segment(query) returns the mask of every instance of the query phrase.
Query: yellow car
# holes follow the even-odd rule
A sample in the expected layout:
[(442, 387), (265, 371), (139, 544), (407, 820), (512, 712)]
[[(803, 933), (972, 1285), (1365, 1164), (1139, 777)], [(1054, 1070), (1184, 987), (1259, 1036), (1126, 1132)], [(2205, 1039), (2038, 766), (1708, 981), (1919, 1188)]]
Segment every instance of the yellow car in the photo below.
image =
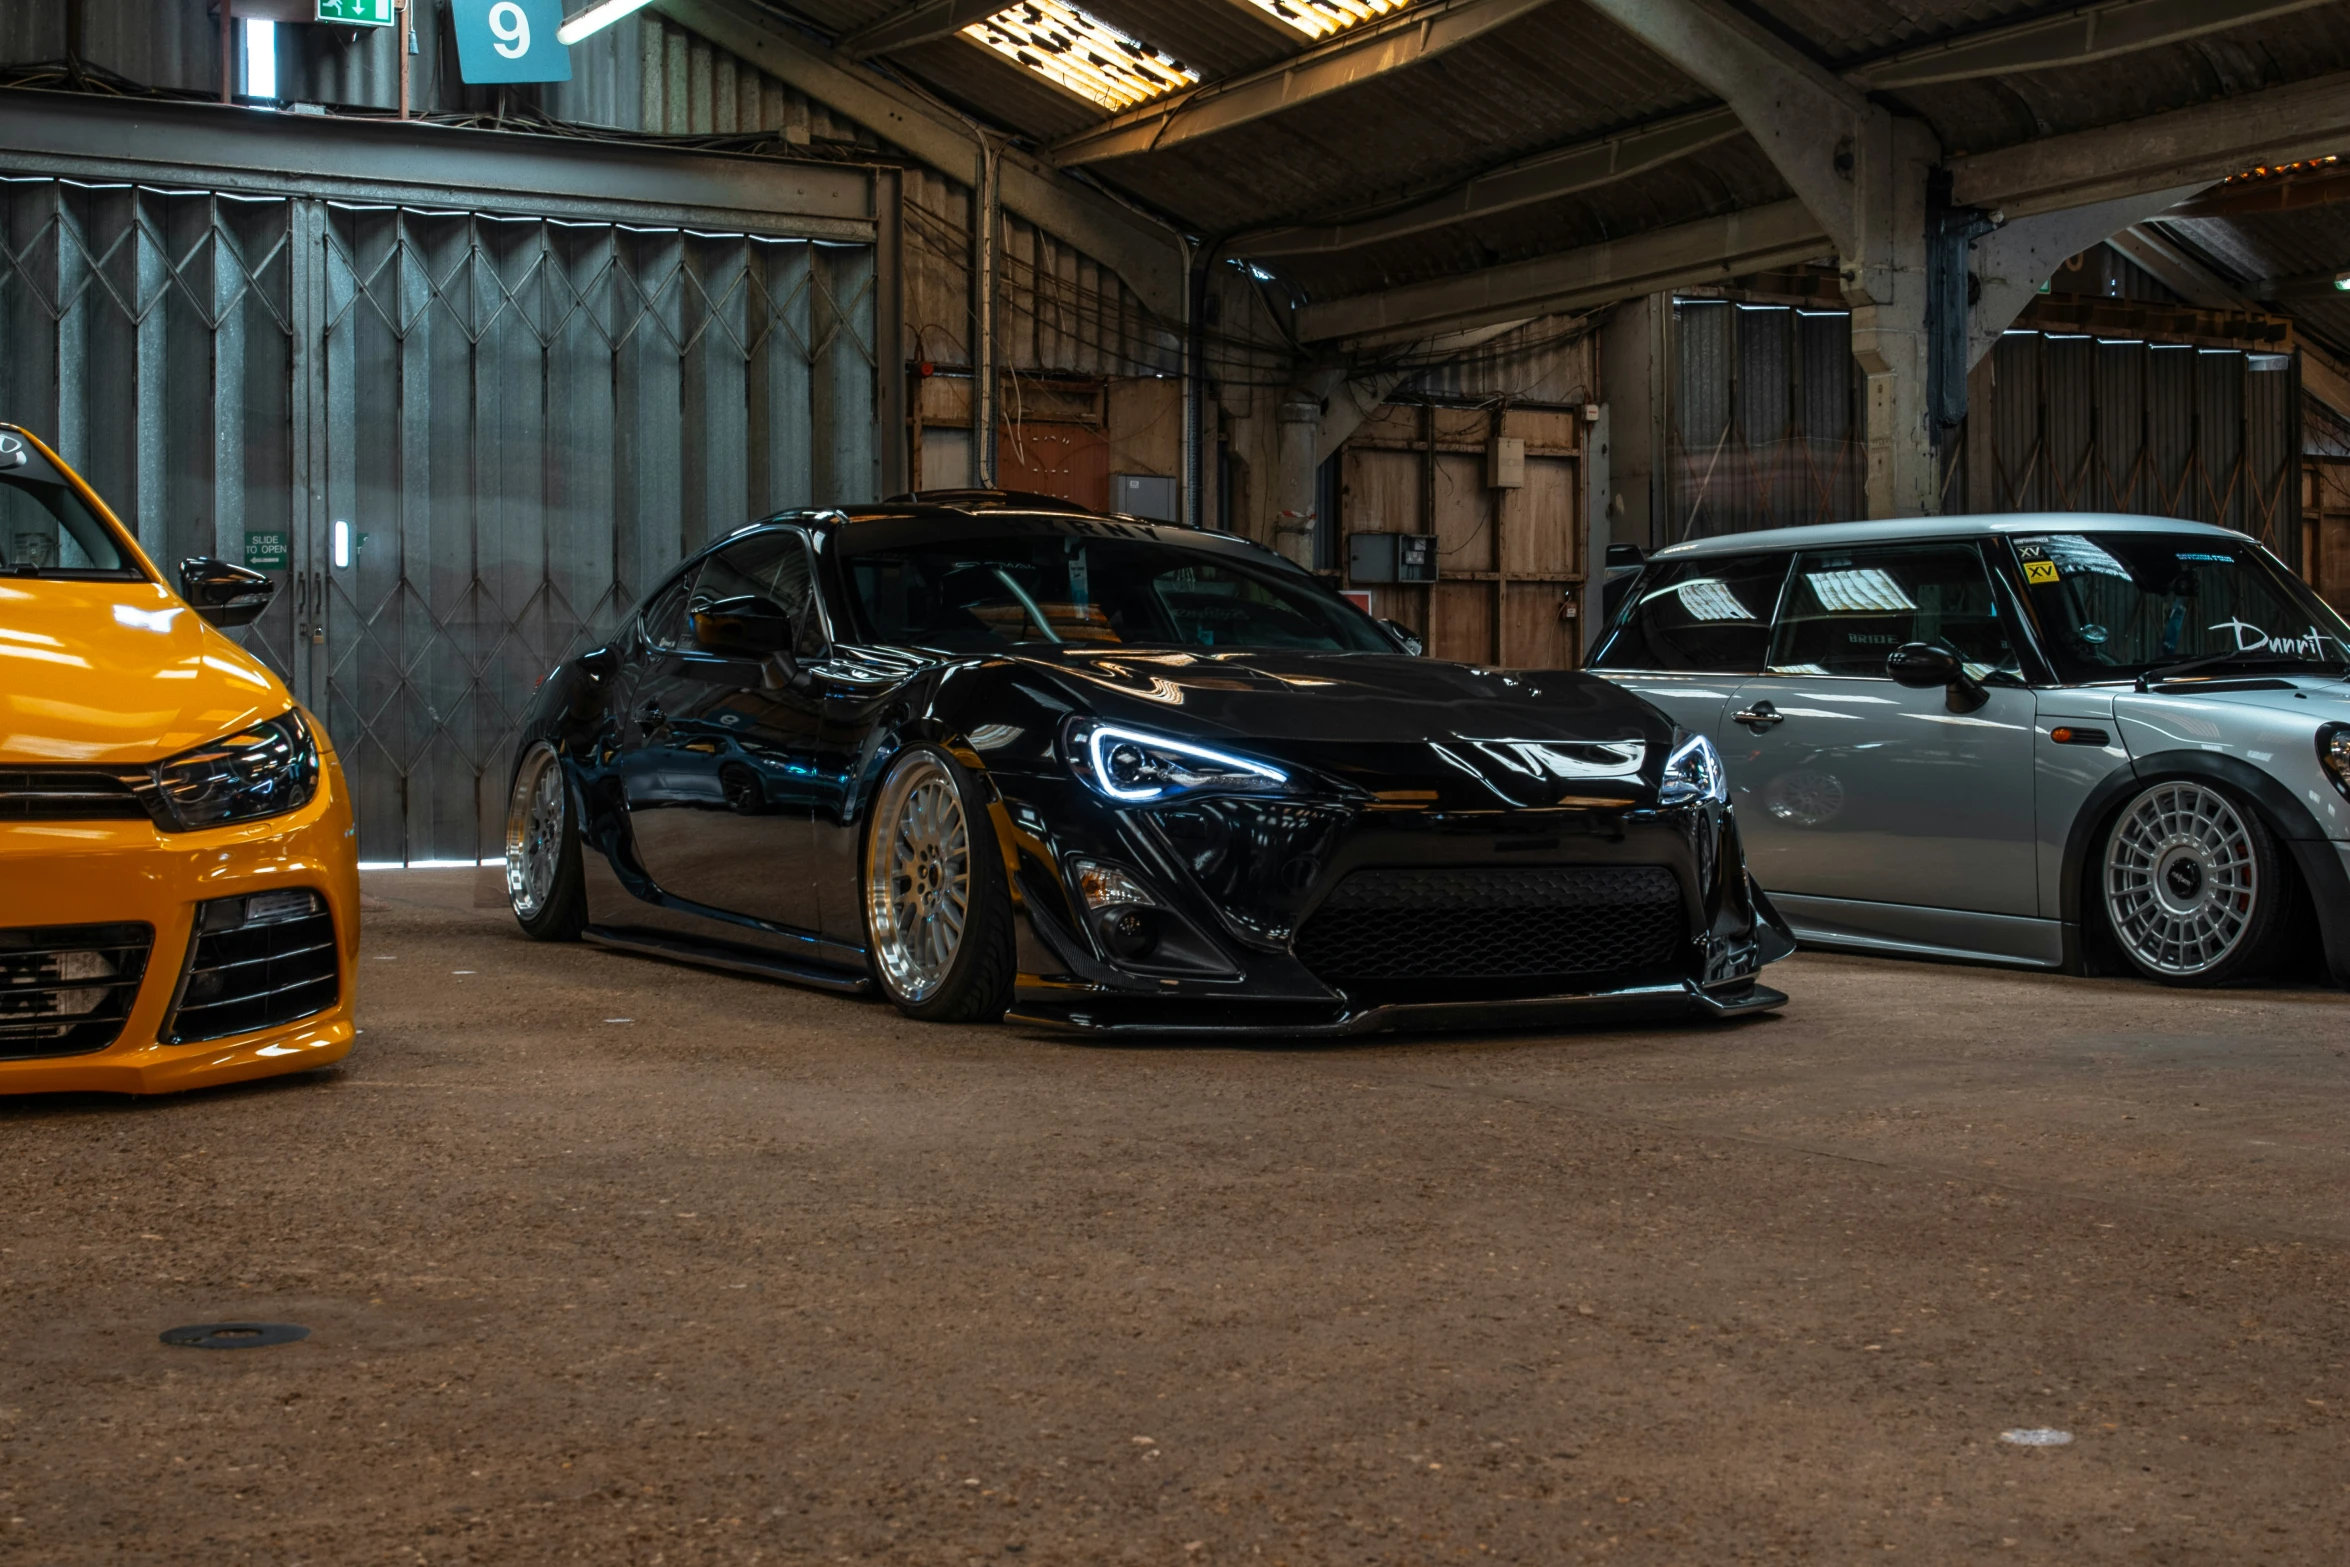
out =
[(184, 562), (176, 594), (95, 492), (29, 432), (0, 423), (0, 1092), (87, 1090), (157, 1093), (313, 1068), (349, 1052), (359, 927), (356, 850), (348, 792), (323, 730), (267, 669), (213, 627), (246, 624), (266, 608), (275, 585), (266, 575), (207, 558)]

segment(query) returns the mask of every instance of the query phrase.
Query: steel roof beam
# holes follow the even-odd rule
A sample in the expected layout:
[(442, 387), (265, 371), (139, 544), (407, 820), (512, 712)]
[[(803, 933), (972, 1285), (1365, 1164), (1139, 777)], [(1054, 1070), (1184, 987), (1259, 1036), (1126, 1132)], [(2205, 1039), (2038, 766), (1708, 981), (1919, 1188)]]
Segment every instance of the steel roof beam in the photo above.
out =
[(2251, 166), (2281, 164), (2337, 152), (2350, 141), (2350, 71), (2116, 124), (1949, 159), (1955, 203), (2004, 210), (2011, 218), (2186, 185), (2211, 184)]
[[(701, 36), (823, 103), (954, 179), (973, 181), (981, 149), (971, 126), (950, 112), (797, 32), (747, 0), (659, 0), (658, 9)], [(1150, 311), (1169, 322), (1186, 318), (1186, 270), (1178, 236), (1094, 190), (1007, 148), (1000, 156), (1001, 200), (1005, 207), (1114, 270)]]
[(1297, 312), (1298, 337), (1306, 341), (1342, 340), (1363, 347), (1416, 340), (1438, 333), (1591, 307), (1641, 293), (1722, 281), (1736, 275), (1815, 258), (1833, 249), (1832, 243), (1804, 203), (1791, 200), (1520, 262), (1372, 294), (1312, 303)]
[(1881, 91), (2083, 64), (2178, 42), (2328, 4), (2333, 0), (2108, 0), (2064, 15), (1985, 30), (1928, 45), (1843, 71), (1843, 80), (1864, 90)]
[[(1423, 201), (1379, 217), (1332, 224), (1287, 224), (1240, 237), (1226, 248), (1235, 254), (1264, 257), (1328, 253), (1391, 240), (1604, 186), (1714, 145), (1742, 129), (1732, 112), (1722, 108), (1679, 117), (1494, 167)], [(2330, 0), (2109, 0), (2064, 16), (1980, 31), (1839, 73), (1844, 84), (1867, 90), (1949, 81), (2109, 58), (2308, 8)]]
[(1423, 62), (1542, 7), (1550, 0), (1432, 0), (1378, 22), (1356, 26), (1277, 65), (1168, 96), (1069, 135), (1046, 150), (1053, 162), (1066, 168), (1154, 151), (1232, 129)]
[(856, 60), (954, 35), (1006, 8), (1006, 0), (921, 0), (844, 36), (837, 43), (838, 52)]
[(1735, 112), (1723, 108), (1703, 111), (1523, 159), (1483, 173), (1437, 197), (1379, 217), (1337, 224), (1280, 227), (1240, 236), (1226, 247), (1228, 253), (1245, 256), (1276, 256), (1328, 253), (1395, 239), (1620, 181), (1711, 147), (1744, 133)]
[(1888, 116), (1836, 76), (1721, 0), (1584, 0), (1587, 4), (1727, 103), (1798, 196), (1811, 208), (1844, 258), (1859, 257), (1865, 248), (1860, 193), (1868, 182), (1865, 167)]

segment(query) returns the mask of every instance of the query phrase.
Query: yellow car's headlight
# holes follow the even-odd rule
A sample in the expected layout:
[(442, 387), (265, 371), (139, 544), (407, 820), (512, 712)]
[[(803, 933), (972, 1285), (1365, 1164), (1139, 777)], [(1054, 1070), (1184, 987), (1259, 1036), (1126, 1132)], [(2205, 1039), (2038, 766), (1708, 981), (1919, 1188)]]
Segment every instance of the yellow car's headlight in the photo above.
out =
[(267, 818), (297, 810), (315, 797), (321, 764), (317, 742), (296, 710), (170, 758), (154, 767), (152, 805), (158, 826), (167, 831), (189, 831)]

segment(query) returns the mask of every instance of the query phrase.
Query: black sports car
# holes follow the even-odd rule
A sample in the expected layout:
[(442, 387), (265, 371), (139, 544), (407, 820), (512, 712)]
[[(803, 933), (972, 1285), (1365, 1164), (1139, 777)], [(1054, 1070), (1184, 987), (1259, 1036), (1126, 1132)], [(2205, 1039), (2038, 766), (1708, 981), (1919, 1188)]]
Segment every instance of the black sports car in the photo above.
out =
[(531, 936), (592, 941), (859, 993), (875, 987), (913, 1018), (1014, 1019), (1118, 1032), (1340, 1034), (1386, 1027), (1535, 1022), (1591, 1004), (1646, 1003), (1730, 1015), (1783, 1004), (1756, 976), (1794, 944), (1747, 872), (1714, 748), (1635, 696), (1582, 673), (1493, 671), (1420, 658), (1408, 632), (1374, 620), (1279, 555), (1236, 537), (1084, 512), (1041, 497), (954, 491), (860, 509), (782, 514), (704, 549), (649, 596), (609, 645), (569, 661), (545, 680), (526, 722), (510, 792), (506, 870), (513, 909)]

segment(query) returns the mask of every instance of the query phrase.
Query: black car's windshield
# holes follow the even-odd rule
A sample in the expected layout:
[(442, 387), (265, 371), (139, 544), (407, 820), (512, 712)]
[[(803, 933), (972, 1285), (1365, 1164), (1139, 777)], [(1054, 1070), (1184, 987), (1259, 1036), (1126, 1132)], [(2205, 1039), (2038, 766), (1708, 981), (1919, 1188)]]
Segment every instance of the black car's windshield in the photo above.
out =
[(1055, 533), (986, 536), (859, 550), (852, 535), (840, 541), (865, 635), (876, 641), (967, 652), (1007, 646), (1111, 646), (1395, 652), (1395, 646), (1368, 616), (1304, 576), (1205, 547), (1187, 547), (1145, 538)]
[(2350, 671), (2350, 625), (2257, 547), (2222, 538), (2162, 532), (2122, 533), (2018, 535), (2013, 541), (2031, 599), (2062, 679), (2074, 682), (2122, 679), (2208, 658), (2197, 673), (2218, 674), (2235, 667), (2297, 665)]
[(135, 574), (105, 527), (50, 464), (17, 435), (0, 430), (0, 576), (113, 577)]

